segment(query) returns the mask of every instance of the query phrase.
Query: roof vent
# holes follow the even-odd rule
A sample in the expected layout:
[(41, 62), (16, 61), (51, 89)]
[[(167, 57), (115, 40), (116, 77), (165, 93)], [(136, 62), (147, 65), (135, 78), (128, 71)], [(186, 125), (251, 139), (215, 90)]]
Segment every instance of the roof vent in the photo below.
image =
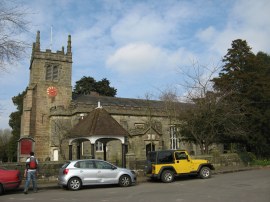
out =
[(83, 119), (85, 115), (82, 113), (80, 115), (81, 120), (82, 119)]

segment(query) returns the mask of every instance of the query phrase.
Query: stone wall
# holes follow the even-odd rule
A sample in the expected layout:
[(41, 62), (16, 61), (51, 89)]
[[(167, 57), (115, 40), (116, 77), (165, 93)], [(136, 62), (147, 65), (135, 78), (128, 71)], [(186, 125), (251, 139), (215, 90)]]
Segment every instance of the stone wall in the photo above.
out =
[[(210, 161), (215, 167), (216, 171), (217, 170), (228, 167), (243, 167), (244, 165), (238, 154), (234, 153), (230, 154), (212, 155), (195, 156), (192, 156), (192, 158), (197, 159), (206, 159)], [(40, 162), (39, 165), (39, 181), (48, 182), (56, 181), (57, 179), (58, 174), (59, 170), (65, 162), (63, 161), (61, 162)], [(129, 168), (136, 171), (139, 175), (143, 175), (144, 173), (144, 169), (146, 165), (146, 161), (133, 159), (128, 157), (126, 158), (130, 160), (127, 163), (127, 168)], [(23, 174), (25, 167), (25, 163), (0, 163), (0, 166), (10, 169), (19, 169)], [(111, 162), (117, 166), (121, 166), (121, 162)]]

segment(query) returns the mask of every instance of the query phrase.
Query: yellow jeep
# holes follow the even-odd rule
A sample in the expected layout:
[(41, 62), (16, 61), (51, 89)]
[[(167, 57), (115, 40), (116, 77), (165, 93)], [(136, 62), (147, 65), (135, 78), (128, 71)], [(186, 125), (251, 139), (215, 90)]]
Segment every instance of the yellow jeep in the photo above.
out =
[(176, 176), (182, 175), (186, 175), (186, 174), (190, 175), (194, 174), (201, 177), (202, 179), (211, 178), (211, 170), (214, 170), (214, 166), (206, 160), (198, 159), (191, 159), (191, 158), (186, 150), (163, 150), (161, 151), (153, 151), (148, 153), (147, 158), (146, 175), (151, 178), (155, 179), (159, 179), (163, 182), (168, 183), (172, 182)]

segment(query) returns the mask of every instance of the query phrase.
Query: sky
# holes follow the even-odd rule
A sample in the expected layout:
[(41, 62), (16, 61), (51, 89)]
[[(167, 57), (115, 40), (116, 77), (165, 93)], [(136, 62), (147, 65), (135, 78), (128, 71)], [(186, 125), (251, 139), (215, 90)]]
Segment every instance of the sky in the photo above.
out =
[[(64, 46), (66, 51), (68, 36), (71, 34), (73, 59), (72, 86), (84, 76), (91, 76), (98, 81), (106, 77), (111, 82), (111, 86), (117, 89), (117, 97), (130, 98), (145, 98), (158, 99), (161, 93), (171, 89), (181, 97), (185, 92), (180, 84), (183, 79), (182, 69), (191, 67), (195, 62), (203, 66), (214, 66), (219, 64), (231, 46), (232, 41), (238, 39), (246, 40), (254, 53), (261, 51), (270, 54), (270, 0), (264, 0), (123, 0), (12, 0), (27, 12), (26, 19), (29, 23), (29, 31), (18, 36), (20, 38), (27, 41), (31, 44), (35, 41), (36, 33), (40, 31), (42, 50), (51, 49), (55, 52)], [(26, 54), (16, 65), (10, 66), (8, 72), (0, 72), (0, 129), (8, 128), (9, 115), (16, 110), (11, 97), (16, 96), (26, 88), (29, 82), (29, 63), (31, 55), (31, 47)]]

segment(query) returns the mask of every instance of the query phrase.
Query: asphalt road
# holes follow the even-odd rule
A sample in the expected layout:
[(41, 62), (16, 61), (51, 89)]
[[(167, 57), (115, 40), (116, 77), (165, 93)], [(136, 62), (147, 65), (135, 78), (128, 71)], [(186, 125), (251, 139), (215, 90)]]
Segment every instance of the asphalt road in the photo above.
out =
[(9, 192), (4, 195), (0, 196), (0, 202), (16, 202), (25, 201), (46, 202), (50, 201), (54, 202), (87, 202), (153, 202), (224, 202), (270, 202), (270, 169), (268, 168), (261, 169), (223, 174), (213, 175), (211, 179), (204, 180), (196, 178), (190, 178), (184, 177), (178, 178), (175, 182), (168, 184), (157, 182), (148, 182), (140, 183), (134, 186), (126, 188), (121, 188), (117, 186), (108, 186), (88, 187), (78, 191), (68, 191), (60, 188), (54, 189), (42, 189), (37, 193), (29, 192), (29, 194), (25, 195), (21, 192), (15, 191)]

